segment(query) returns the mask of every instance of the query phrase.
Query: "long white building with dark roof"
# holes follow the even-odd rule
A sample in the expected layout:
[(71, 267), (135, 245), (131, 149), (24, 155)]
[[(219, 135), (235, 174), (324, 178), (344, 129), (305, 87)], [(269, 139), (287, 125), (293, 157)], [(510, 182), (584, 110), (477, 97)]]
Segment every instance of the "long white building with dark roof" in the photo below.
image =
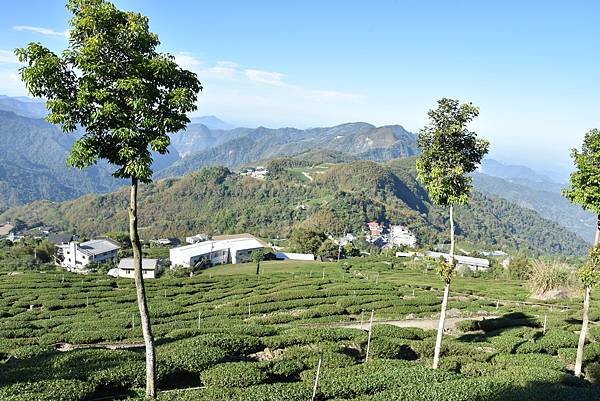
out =
[(120, 245), (112, 240), (104, 239), (97, 239), (80, 243), (76, 241), (72, 241), (67, 244), (62, 246), (63, 259), (61, 265), (69, 270), (79, 272), (86, 270), (86, 266), (92, 263), (102, 263), (111, 262), (115, 264), (118, 262), (118, 253), (120, 249)]

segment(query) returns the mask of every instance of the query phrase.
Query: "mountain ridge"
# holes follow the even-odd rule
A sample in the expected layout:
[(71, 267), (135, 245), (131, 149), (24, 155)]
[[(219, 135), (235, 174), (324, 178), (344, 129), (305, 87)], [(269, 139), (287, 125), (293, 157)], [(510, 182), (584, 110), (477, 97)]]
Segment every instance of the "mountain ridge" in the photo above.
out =
[[(302, 174), (292, 173), (291, 166), (307, 166), (306, 162), (288, 158), (278, 158), (266, 165), (272, 173), (265, 181), (236, 174), (224, 167), (208, 167), (179, 178), (166, 178), (140, 188), (140, 233), (145, 238), (186, 235), (197, 232), (218, 233), (231, 233), (249, 231), (267, 238), (289, 235), (292, 229), (299, 226), (318, 228), (328, 232), (349, 230), (359, 233), (365, 229), (365, 223), (373, 219), (406, 225), (417, 234), (422, 243), (433, 244), (447, 240), (447, 209), (432, 206), (425, 190), (417, 180), (413, 158), (396, 159), (384, 164), (361, 160), (332, 165), (308, 182)], [(534, 212), (497, 197), (484, 195), (475, 191), (469, 206), (457, 208), (457, 232), (459, 237), (487, 248), (522, 249), (543, 253), (584, 254), (588, 245), (580, 238)], [(39, 221), (86, 235), (98, 235), (110, 231), (127, 229), (127, 187), (114, 192), (102, 195), (87, 195), (75, 200), (60, 202), (39, 201), (9, 210), (0, 216), (0, 220), (20, 219), (28, 222)]]

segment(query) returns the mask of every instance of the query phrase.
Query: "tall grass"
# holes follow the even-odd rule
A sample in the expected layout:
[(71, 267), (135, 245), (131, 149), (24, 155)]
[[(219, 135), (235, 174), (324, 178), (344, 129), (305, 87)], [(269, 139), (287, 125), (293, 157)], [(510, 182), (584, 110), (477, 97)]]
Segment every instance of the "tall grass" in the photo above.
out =
[(529, 281), (532, 291), (539, 296), (555, 291), (568, 291), (576, 288), (577, 280), (574, 268), (565, 263), (554, 260), (538, 260), (531, 261)]

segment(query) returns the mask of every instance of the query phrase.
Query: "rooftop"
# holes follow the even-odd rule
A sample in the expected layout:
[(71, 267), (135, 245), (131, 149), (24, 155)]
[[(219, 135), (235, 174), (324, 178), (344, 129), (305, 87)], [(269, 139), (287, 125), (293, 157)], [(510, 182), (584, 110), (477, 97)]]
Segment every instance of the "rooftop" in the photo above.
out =
[(252, 236), (248, 237), (243, 234), (238, 235), (219, 236), (220, 239), (224, 237), (228, 239), (206, 241), (171, 249), (170, 252), (178, 254), (185, 257), (191, 257), (228, 249), (236, 250), (259, 248), (267, 246), (261, 241)]
[(212, 240), (217, 241), (226, 241), (230, 240), (249, 239), (255, 240), (259, 242), (264, 246), (265, 246), (269, 245), (263, 241), (257, 238), (253, 235), (249, 233), (243, 233), (239, 234), (227, 235), (223, 235), (213, 236)]
[(182, 256), (189, 257), (206, 254), (227, 249), (230, 247), (228, 243), (224, 241), (207, 241), (170, 249), (170, 253), (176, 253)]
[[(142, 258), (142, 270), (156, 270), (157, 265), (158, 261), (157, 259), (150, 259)], [(134, 269), (134, 258), (124, 258), (119, 261), (119, 269), (130, 270)]]
[[(458, 263), (462, 264), (475, 265), (489, 267), (490, 263), (488, 259), (465, 256), (459, 255), (455, 255), (454, 258)], [(443, 257), (448, 260), (449, 254), (445, 253), (435, 252), (427, 252), (427, 256), (435, 258)]]
[(95, 239), (78, 244), (78, 248), (83, 252), (90, 255), (96, 255), (120, 249), (120, 245), (112, 240), (104, 239)]

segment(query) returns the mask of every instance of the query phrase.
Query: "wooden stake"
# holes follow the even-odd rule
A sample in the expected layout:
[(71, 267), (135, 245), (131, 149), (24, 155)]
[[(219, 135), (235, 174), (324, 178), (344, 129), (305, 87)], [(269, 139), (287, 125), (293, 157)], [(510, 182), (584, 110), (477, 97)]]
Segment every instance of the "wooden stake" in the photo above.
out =
[(378, 284), (379, 274), (379, 272), (377, 272), (376, 280), (376, 284)]
[(89, 296), (86, 296), (86, 307), (90, 306), (89, 305)]
[(132, 313), (131, 318), (132, 316), (132, 330), (135, 329), (135, 314)]
[(547, 315), (544, 316), (543, 332), (544, 336), (546, 334), (547, 326)]
[(323, 280), (325, 276), (325, 272), (323, 268), (322, 273), (322, 278)]
[(368, 337), (367, 349), (366, 354), (365, 362), (368, 362), (370, 348), (372, 333), (372, 326), (374, 314), (374, 309), (372, 309), (369, 326)]
[(250, 303), (249, 301), (248, 303), (248, 317), (249, 317), (251, 316)]
[(500, 308), (499, 307), (499, 300), (497, 300), (496, 305), (496, 309)]
[(198, 310), (198, 329), (200, 329), (201, 323), (201, 310)]
[(318, 386), (318, 380), (319, 382), (321, 368), (323, 357), (323, 353), (321, 353), (319, 357), (319, 358), (316, 375), (314, 384), (313, 388), (313, 392), (312, 396), (311, 401), (314, 401), (315, 399)]

